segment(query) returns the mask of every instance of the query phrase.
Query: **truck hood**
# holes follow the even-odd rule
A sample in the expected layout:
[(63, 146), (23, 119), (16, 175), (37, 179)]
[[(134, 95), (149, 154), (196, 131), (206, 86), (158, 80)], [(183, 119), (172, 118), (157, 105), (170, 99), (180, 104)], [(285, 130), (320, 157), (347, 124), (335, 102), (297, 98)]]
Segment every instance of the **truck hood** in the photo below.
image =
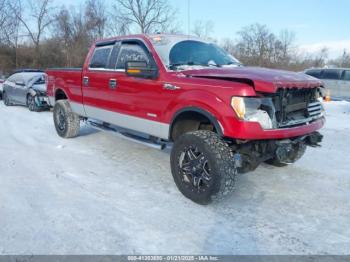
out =
[(322, 82), (315, 78), (302, 73), (297, 73), (286, 71), (252, 67), (236, 67), (234, 68), (212, 68), (182, 71), (183, 74), (189, 77), (203, 78), (237, 82), (245, 83), (251, 85), (257, 92), (274, 93), (280, 88), (313, 88), (322, 86)]

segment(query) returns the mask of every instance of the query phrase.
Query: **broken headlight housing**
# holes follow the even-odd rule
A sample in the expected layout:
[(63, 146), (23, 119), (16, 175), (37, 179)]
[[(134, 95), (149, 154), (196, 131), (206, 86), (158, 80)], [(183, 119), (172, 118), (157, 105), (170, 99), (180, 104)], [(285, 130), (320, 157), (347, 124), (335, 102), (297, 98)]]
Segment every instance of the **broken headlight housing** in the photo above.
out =
[(258, 122), (262, 128), (267, 130), (276, 128), (275, 109), (273, 103), (272, 98), (268, 98), (264, 97), (263, 98), (253, 97), (233, 97), (231, 101), (231, 105), (235, 112), (238, 118), (241, 120), (252, 122)]

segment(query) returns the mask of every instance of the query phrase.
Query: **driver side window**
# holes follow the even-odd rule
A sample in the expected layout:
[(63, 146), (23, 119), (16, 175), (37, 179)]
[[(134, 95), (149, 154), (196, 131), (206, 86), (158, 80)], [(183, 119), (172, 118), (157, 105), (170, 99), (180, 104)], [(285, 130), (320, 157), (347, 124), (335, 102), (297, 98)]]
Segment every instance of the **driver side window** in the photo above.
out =
[(149, 63), (149, 58), (145, 50), (139, 44), (135, 43), (124, 43), (126, 44), (122, 44), (118, 57), (116, 65), (116, 69), (121, 69), (125, 70), (125, 66), (126, 62), (135, 61), (146, 61), (148, 65)]

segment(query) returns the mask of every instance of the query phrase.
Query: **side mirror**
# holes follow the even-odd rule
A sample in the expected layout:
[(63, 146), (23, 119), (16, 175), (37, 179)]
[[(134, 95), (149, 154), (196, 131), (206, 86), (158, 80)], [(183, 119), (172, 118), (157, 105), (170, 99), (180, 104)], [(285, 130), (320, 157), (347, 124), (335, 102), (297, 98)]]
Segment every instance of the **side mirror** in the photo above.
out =
[(25, 86), (25, 83), (22, 81), (16, 81), (16, 85), (21, 86)]
[(126, 74), (129, 76), (142, 78), (151, 79), (156, 79), (158, 76), (158, 69), (149, 65), (148, 64), (146, 61), (129, 61), (131, 62), (126, 62)]

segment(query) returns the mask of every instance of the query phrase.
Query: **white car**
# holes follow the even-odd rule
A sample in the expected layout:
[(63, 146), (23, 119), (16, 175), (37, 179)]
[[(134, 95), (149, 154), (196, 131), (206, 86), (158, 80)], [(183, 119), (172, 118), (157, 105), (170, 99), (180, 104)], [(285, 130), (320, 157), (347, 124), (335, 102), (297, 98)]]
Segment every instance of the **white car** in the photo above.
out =
[(48, 99), (46, 92), (46, 83), (45, 78), (46, 74), (44, 72), (37, 70), (33, 70), (31, 71), (27, 70), (25, 71), (18, 72), (12, 75), (4, 82), (3, 87), (3, 98), (5, 106), (16, 105), (23, 105), (28, 107), (30, 111), (40, 111), (43, 109), (49, 108)]

